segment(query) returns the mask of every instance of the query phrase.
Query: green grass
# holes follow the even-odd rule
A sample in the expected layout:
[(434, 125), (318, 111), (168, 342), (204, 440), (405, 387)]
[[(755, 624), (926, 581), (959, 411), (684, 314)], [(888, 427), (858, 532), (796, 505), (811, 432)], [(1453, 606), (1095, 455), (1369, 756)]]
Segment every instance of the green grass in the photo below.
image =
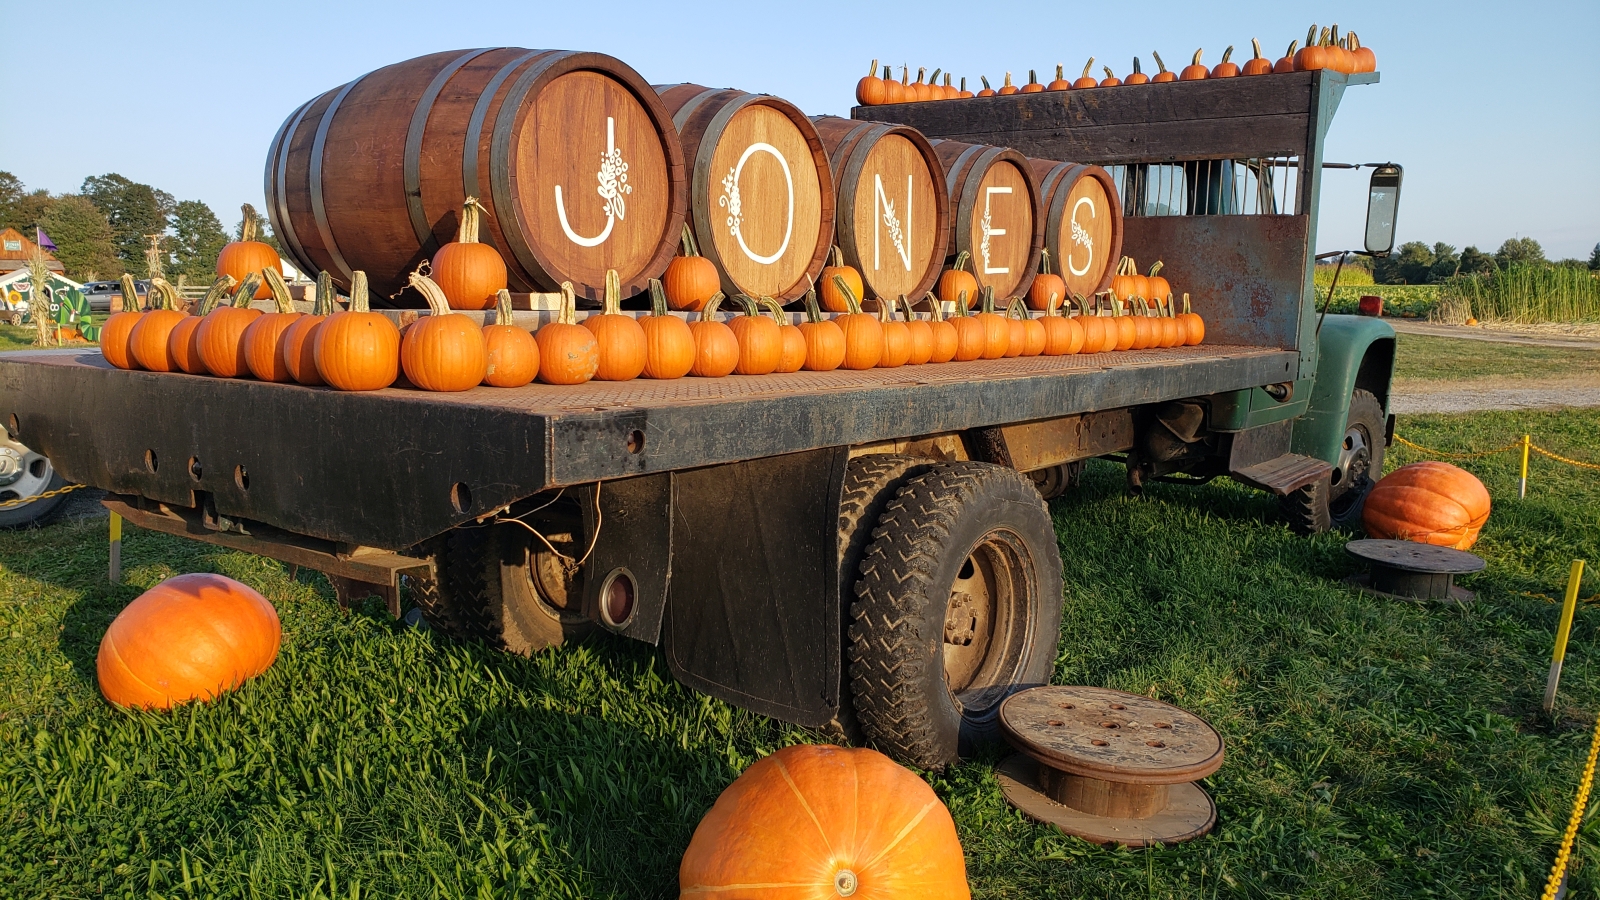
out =
[[(710, 700), (674, 683), (655, 648), (607, 637), (518, 659), (395, 625), (375, 606), (340, 614), (320, 576), (291, 578), (279, 563), (135, 530), (126, 538), (127, 585), (108, 586), (102, 521), (0, 535), (0, 895), (32, 897), (163, 896), (405, 896), (674, 897), (676, 864), (698, 819), (737, 772), (772, 749), (818, 736)], [(957, 820), (978, 898), (1533, 896), (1541, 885), (1571, 802), (1600, 695), (1600, 609), (1578, 612), (1555, 728), (1537, 714), (1562, 579), (1573, 556), (1600, 563), (1600, 477), (1537, 460), (1529, 498), (1516, 500), (1514, 456), (1470, 462), (1498, 503), (1478, 548), (1490, 569), (1464, 581), (1481, 599), (1463, 611), (1369, 598), (1338, 583), (1354, 570), (1339, 534), (1301, 540), (1273, 521), (1270, 498), (1220, 481), (1202, 490), (1155, 484), (1141, 500), (1124, 497), (1120, 469), (1096, 463), (1081, 488), (1054, 504), (1068, 588), (1056, 681), (1113, 686), (1171, 700), (1208, 718), (1228, 739), (1227, 763), (1207, 783), (1221, 810), (1216, 832), (1194, 843), (1146, 852), (1098, 849), (1027, 821), (1002, 800), (989, 755), (928, 777)], [(193, 569), (224, 572), (264, 591), (284, 619), (283, 653), (270, 672), (223, 699), (166, 714), (118, 712), (99, 699), (92, 676), (97, 642), (118, 609), (159, 578)], [(1566, 456), (1600, 457), (1600, 414), (1530, 412), (1403, 419), (1399, 432), (1418, 443), (1449, 449), (1493, 448), (1525, 432)], [(1591, 822), (1580, 837), (1573, 889), (1595, 892), (1600, 828)]]
[(1435, 381), (1458, 381), (1463, 379), (1489, 377), (1516, 378), (1561, 378), (1575, 376), (1600, 376), (1600, 354), (1593, 350), (1503, 343), (1408, 334), (1399, 334), (1395, 375), (1396, 380)]
[(30, 326), (15, 326), (7, 324), (0, 324), (0, 352), (36, 349), (35, 341), (36, 331)]

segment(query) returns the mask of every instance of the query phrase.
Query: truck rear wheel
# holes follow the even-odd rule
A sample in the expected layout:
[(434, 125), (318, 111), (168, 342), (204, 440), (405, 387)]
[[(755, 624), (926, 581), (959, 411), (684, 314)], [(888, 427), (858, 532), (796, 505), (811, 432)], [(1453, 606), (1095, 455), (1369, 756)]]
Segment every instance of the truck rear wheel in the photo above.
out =
[(555, 556), (528, 530), (507, 523), (453, 529), (440, 540), (435, 555), (437, 575), (434, 584), (420, 592), (416, 602), (432, 626), (457, 639), (476, 641), (524, 655), (564, 643), (593, 629), (593, 622), (581, 615), (582, 575), (568, 576)]
[[(66, 485), (66, 481), (53, 467), (49, 459), (5, 435), (0, 433), (0, 502), (13, 501), (60, 489)], [(66, 493), (56, 496), (0, 508), (0, 528), (21, 528), (48, 524), (60, 515), (70, 498)]]
[(1294, 491), (1280, 499), (1280, 510), (1293, 531), (1305, 535), (1316, 534), (1359, 522), (1365, 498), (1383, 471), (1385, 420), (1383, 407), (1372, 392), (1357, 388), (1352, 394), (1347, 417), (1347, 427), (1338, 458), (1330, 477)]
[(1053, 525), (1034, 485), (1027, 476), (999, 466), (971, 461), (936, 464), (908, 481), (886, 508), (863, 560), (848, 634), (852, 700), (862, 729), (872, 743), (903, 761), (930, 768), (942, 767), (996, 736), (999, 703), (1014, 691), (1049, 682), (1058, 643), (1062, 601), (1061, 565)]

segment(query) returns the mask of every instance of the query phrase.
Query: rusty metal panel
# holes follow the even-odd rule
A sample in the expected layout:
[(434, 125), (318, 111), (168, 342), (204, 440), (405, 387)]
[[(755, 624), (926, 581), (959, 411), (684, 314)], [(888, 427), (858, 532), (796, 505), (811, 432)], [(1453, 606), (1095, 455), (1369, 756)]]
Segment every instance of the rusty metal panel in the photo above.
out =
[(985, 429), (982, 433), (989, 460), (1026, 472), (1130, 449), (1134, 444), (1133, 409), (1117, 409)]

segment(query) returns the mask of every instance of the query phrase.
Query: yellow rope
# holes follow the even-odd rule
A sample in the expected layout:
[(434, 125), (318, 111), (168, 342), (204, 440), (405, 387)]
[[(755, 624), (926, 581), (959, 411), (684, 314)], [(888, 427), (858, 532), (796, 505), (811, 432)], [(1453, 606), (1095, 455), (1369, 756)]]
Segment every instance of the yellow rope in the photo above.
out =
[(1542, 900), (1554, 900), (1564, 876), (1571, 854), (1577, 833), (1587, 807), (1598, 757), (1600, 757), (1600, 718), (1598, 716), (1585, 767), (1573, 808), (1556, 858), (1542, 896)]
[[(1522, 449), (1523, 441), (1518, 441), (1500, 448), (1477, 452), (1459, 453), (1439, 450), (1418, 445), (1396, 434), (1393, 437), (1396, 442), (1419, 451), (1444, 458), (1462, 460), (1476, 459)], [(1571, 459), (1531, 443), (1528, 448), (1546, 457), (1568, 464), (1585, 469), (1600, 471), (1600, 465)]]
[(0, 502), (0, 509), (7, 508), (57, 496), (77, 490), (85, 486), (75, 483), (61, 488), (22, 498)]
[(1582, 468), (1593, 470), (1600, 471), (1600, 465), (1591, 464), (1567, 458), (1535, 445), (1530, 445), (1531, 449), (1540, 454), (1558, 461)]

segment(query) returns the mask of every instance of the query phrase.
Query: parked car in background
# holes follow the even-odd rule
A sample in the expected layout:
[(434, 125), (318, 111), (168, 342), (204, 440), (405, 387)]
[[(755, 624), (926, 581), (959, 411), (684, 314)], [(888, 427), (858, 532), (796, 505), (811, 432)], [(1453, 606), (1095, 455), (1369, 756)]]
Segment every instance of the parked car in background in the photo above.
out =
[[(114, 298), (120, 298), (121, 286), (119, 281), (97, 281), (84, 284), (83, 292), (89, 304), (90, 314), (107, 314), (113, 309)], [(137, 295), (143, 300), (149, 288), (149, 281), (135, 281)]]

